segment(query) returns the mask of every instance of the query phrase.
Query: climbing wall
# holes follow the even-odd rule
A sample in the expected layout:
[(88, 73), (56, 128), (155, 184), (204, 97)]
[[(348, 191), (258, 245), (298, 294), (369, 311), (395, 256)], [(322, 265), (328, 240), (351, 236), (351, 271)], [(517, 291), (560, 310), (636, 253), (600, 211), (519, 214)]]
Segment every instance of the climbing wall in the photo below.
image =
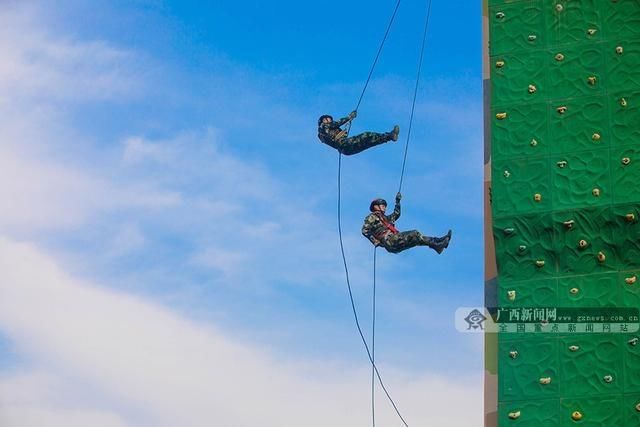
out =
[[(640, 0), (489, 0), (485, 7), (489, 51), (484, 61), (489, 77), (484, 88), (488, 95), (486, 116), (489, 178), (490, 226), (494, 252), (498, 278), (491, 290), (499, 307), (640, 307), (640, 257), (640, 61)], [(493, 419), (498, 426), (640, 426), (640, 347), (636, 333), (500, 333), (495, 345), (497, 369), (497, 413)]]

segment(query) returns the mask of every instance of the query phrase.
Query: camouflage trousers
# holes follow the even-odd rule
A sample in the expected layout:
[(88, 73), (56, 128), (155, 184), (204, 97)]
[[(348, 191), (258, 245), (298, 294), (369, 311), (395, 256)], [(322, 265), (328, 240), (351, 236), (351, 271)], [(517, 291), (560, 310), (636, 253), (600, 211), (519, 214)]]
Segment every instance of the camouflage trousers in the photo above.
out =
[(392, 140), (391, 133), (364, 132), (358, 135), (341, 139), (337, 141), (337, 150), (344, 155), (351, 155), (359, 153), (367, 149), (384, 143)]
[(410, 248), (417, 246), (429, 246), (432, 242), (432, 238), (427, 236), (422, 235), (418, 230), (411, 230), (389, 235), (381, 241), (383, 247), (389, 252), (394, 253), (398, 253)]

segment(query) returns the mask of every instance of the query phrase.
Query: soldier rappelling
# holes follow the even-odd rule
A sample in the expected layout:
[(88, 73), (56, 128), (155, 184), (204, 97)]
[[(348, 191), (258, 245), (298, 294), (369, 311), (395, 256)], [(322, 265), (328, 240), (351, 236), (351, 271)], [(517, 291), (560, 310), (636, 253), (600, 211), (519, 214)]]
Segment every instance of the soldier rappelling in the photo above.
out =
[(362, 234), (369, 239), (374, 246), (383, 246), (388, 252), (397, 253), (416, 246), (427, 246), (433, 249), (439, 254), (448, 247), (452, 233), (450, 229), (444, 237), (432, 237), (426, 236), (416, 230), (407, 231), (401, 232), (396, 229), (395, 223), (400, 216), (401, 211), (400, 202), (402, 193), (398, 192), (395, 199), (395, 204), (393, 213), (389, 215), (384, 215), (388, 204), (384, 199), (376, 199), (371, 202), (370, 207), (371, 213), (365, 218), (362, 230)]
[(360, 134), (352, 137), (348, 137), (348, 131), (340, 127), (352, 121), (357, 115), (357, 111), (352, 111), (348, 116), (335, 121), (331, 115), (322, 115), (318, 120), (318, 136), (320, 141), (338, 150), (341, 154), (350, 155), (359, 153), (371, 147), (385, 143), (389, 141), (397, 141), (399, 133), (399, 125), (395, 126), (392, 131), (384, 133), (366, 132)]

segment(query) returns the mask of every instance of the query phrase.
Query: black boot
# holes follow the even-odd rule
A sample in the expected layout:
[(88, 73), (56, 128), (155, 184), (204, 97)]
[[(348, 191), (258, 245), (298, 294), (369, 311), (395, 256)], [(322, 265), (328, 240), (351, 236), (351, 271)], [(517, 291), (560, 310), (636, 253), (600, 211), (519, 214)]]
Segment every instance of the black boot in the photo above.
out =
[(400, 130), (398, 125), (395, 125), (392, 131), (388, 133), (390, 140), (394, 141), (394, 142), (398, 140), (399, 132)]
[(452, 230), (448, 230), (448, 232), (445, 236), (438, 238), (444, 244), (444, 248), (447, 248), (451, 239), (452, 235)]
[[(440, 238), (431, 237), (423, 236), (422, 238), (425, 244), (429, 247), (433, 249), (439, 254), (441, 254), (446, 247), (445, 245), (445, 241)], [(448, 241), (446, 241), (446, 244), (448, 244)]]

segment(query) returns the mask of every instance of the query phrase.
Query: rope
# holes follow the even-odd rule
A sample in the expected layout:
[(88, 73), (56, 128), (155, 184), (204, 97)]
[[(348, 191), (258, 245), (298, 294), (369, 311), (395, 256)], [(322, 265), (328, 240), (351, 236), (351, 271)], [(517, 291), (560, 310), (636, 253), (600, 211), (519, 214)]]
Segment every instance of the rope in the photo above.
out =
[(430, 15), (431, 11), (431, 6), (432, 0), (429, 0), (426, 16), (420, 56), (418, 64), (416, 82), (414, 90), (411, 112), (403, 159), (398, 192), (401, 192), (402, 188), (404, 174), (411, 132), (415, 109), (418, 89), (426, 42)]
[[(401, 0), (397, 0), (396, 4), (387, 26), (382, 40), (380, 44), (370, 70), (364, 86), (361, 93), (354, 111), (358, 110), (368, 86), (378, 61), (385, 43), (387, 39), (394, 21), (401, 2)], [(346, 135), (348, 136), (350, 131), (352, 122), (351, 121), (347, 124)]]
[(338, 179), (337, 184), (338, 194), (337, 209), (338, 229), (341, 253), (346, 277), (346, 281), (352, 309), (358, 332), (363, 343), (369, 360), (372, 366), (372, 368), (387, 398), (393, 407), (396, 413), (405, 426), (405, 427), (409, 426), (402, 416), (396, 404), (390, 395), (383, 381), (372, 355), (361, 328), (356, 308), (350, 283), (348, 267), (345, 254), (341, 226), (341, 165), (342, 153), (339, 154), (338, 171)]
[(372, 362), (371, 385), (371, 396), (372, 418), (372, 423), (373, 427), (375, 427), (375, 372), (373, 366), (375, 363), (375, 341), (376, 319), (376, 260), (377, 248), (378, 247), (374, 246), (373, 259), (373, 285), (372, 308), (372, 350), (371, 348), (373, 363)]

